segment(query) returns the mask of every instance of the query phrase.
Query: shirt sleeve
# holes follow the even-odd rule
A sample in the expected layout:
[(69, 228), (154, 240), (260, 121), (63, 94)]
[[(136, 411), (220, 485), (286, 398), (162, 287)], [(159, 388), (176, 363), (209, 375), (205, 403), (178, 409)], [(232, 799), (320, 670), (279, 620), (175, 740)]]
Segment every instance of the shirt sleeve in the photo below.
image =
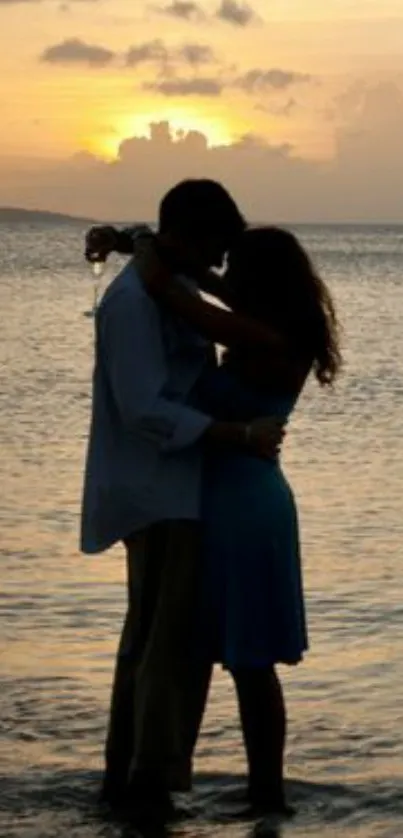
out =
[(122, 292), (108, 302), (100, 313), (98, 326), (102, 354), (114, 399), (122, 421), (126, 428), (142, 435), (159, 446), (166, 453), (178, 451), (191, 445), (200, 439), (212, 422), (212, 418), (188, 405), (170, 399), (167, 394), (168, 372), (166, 355), (162, 337), (158, 310), (147, 297), (139, 298)]
[(138, 224), (134, 225), (123, 227), (121, 232), (130, 237), (134, 240), (139, 236), (146, 234), (152, 234), (152, 230), (150, 226), (145, 224)]

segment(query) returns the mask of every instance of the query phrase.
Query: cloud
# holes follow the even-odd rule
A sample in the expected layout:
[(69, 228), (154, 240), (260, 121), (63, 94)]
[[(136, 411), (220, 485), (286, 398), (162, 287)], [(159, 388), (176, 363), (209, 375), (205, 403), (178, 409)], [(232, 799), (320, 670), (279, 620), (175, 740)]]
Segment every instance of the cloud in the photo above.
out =
[(126, 55), (126, 62), (128, 66), (136, 66), (142, 63), (159, 63), (163, 64), (177, 62), (182, 62), (195, 67), (216, 62), (216, 57), (212, 49), (207, 45), (195, 43), (185, 43), (179, 47), (170, 49), (165, 45), (163, 41), (159, 39), (135, 46), (131, 46)]
[[(355, 85), (348, 90), (342, 102), (339, 124), (336, 135), (340, 157), (344, 160), (352, 161), (361, 170), (367, 167), (369, 159), (376, 154), (379, 156), (378, 164), (379, 170), (387, 171), (401, 183), (403, 168), (400, 164), (399, 171), (394, 172), (394, 163), (403, 145), (403, 90), (391, 82), (382, 82), (375, 86)], [(378, 173), (374, 171), (368, 185), (372, 190), (375, 186)], [(389, 188), (385, 180), (384, 188)]]
[(189, 79), (182, 79), (176, 78), (163, 80), (145, 84), (142, 88), (157, 92), (167, 97), (180, 96), (203, 96), (216, 97), (221, 95), (224, 87), (219, 81), (210, 78), (196, 77)]
[(177, 54), (179, 58), (183, 59), (184, 62), (196, 67), (201, 65), (212, 64), (217, 60), (214, 52), (210, 46), (196, 43), (188, 43), (180, 47)]
[(289, 98), (288, 101), (281, 105), (276, 106), (271, 108), (271, 112), (276, 115), (285, 116), (289, 117), (291, 113), (294, 112), (298, 105), (297, 101), (293, 98)]
[[(188, 96), (192, 94), (207, 96), (218, 96), (226, 89), (238, 89), (250, 95), (256, 95), (272, 91), (282, 91), (296, 84), (307, 83), (314, 79), (310, 75), (278, 68), (267, 69), (255, 68), (238, 77), (233, 75), (234, 68), (228, 68), (222, 63), (209, 45), (195, 42), (188, 42), (178, 46), (169, 48), (161, 39), (131, 47), (126, 54), (126, 65), (132, 67), (148, 63), (156, 64), (157, 78), (144, 84), (143, 89), (152, 90), (166, 96)], [(197, 76), (198, 69), (218, 65), (214, 77)], [(191, 78), (181, 78), (180, 71), (185, 66), (190, 66), (196, 75)]]
[(284, 90), (295, 84), (307, 83), (312, 81), (313, 77), (307, 74), (275, 68), (266, 70), (260, 69), (253, 69), (238, 78), (236, 82), (236, 86), (248, 93), (259, 93), (270, 89), (279, 90)]
[[(126, 54), (125, 59), (126, 66), (133, 67), (149, 63), (156, 65), (158, 72), (158, 83), (173, 79), (178, 68), (182, 66), (189, 66), (196, 71), (199, 67), (217, 63), (217, 59), (214, 52), (210, 46), (204, 44), (189, 42), (176, 47), (168, 48), (164, 42), (159, 39), (131, 47)], [(149, 82), (148, 89), (158, 89), (160, 85)]]
[[(307, 83), (312, 78), (305, 74), (277, 69), (267, 70), (252, 70), (242, 76), (235, 79), (226, 76), (224, 67), (217, 77), (195, 76), (191, 78), (183, 78), (176, 76), (170, 64), (169, 70), (165, 75), (162, 71), (159, 78), (154, 81), (145, 83), (143, 89), (154, 91), (167, 97), (176, 96), (188, 96), (192, 95), (217, 97), (221, 95), (224, 90), (234, 88), (240, 89), (250, 95), (262, 94), (268, 91), (282, 91), (298, 83)], [(212, 63), (216, 60), (214, 53), (207, 47), (195, 44), (184, 45), (176, 54), (196, 69), (201, 65)], [(296, 103), (292, 98), (286, 103), (276, 109), (257, 104), (259, 108), (278, 115), (289, 115)]]
[(72, 64), (86, 64), (92, 67), (103, 67), (109, 64), (114, 60), (116, 56), (114, 52), (102, 46), (89, 44), (77, 38), (72, 38), (46, 48), (40, 56), (41, 61), (46, 63), (67, 65)]
[[(193, 42), (189, 42), (170, 49), (159, 39), (130, 49), (126, 57), (126, 65), (131, 66), (136, 66), (141, 63), (152, 62), (157, 65), (158, 74), (156, 80), (143, 83), (142, 89), (156, 92), (166, 97), (187, 97), (191, 96), (216, 97), (221, 94), (225, 86), (224, 82), (216, 79), (197, 75), (198, 69), (218, 62), (215, 54), (211, 47), (207, 45)], [(196, 74), (190, 78), (184, 78), (178, 75), (178, 71), (185, 66), (190, 67)]]
[[(187, 42), (170, 48), (161, 38), (130, 46), (125, 53), (119, 54), (101, 45), (89, 44), (77, 38), (72, 38), (46, 48), (39, 58), (44, 63), (65, 65), (86, 64), (91, 67), (101, 69), (110, 65), (114, 60), (118, 60), (128, 68), (137, 68), (142, 65), (153, 65), (157, 77), (142, 84), (142, 88), (159, 93), (165, 97), (180, 96), (187, 97), (191, 95), (217, 97), (226, 89), (238, 89), (251, 96), (256, 96), (271, 91), (282, 91), (294, 85), (312, 81), (312, 77), (307, 74), (275, 68), (266, 70), (253, 68), (237, 78), (232, 75), (230, 69), (221, 64), (214, 51), (207, 43)], [(199, 69), (213, 66), (217, 65), (214, 76), (198, 75)], [(191, 68), (194, 74), (191, 78), (180, 75), (184, 68)], [(288, 112), (293, 108), (289, 103)]]
[(255, 106), (255, 110), (277, 116), (284, 116), (288, 117), (294, 112), (298, 105), (297, 101), (291, 97), (285, 102), (280, 104), (272, 105), (268, 106), (260, 103)]
[(155, 40), (141, 44), (137, 46), (133, 46), (127, 51), (126, 58), (126, 64), (131, 67), (135, 67), (141, 64), (153, 62), (154, 63), (164, 63), (168, 61), (169, 55), (168, 50), (163, 41), (156, 39)]
[[(213, 17), (220, 20), (235, 26), (244, 27), (257, 19), (255, 12), (247, 3), (240, 0), (221, 0), (220, 4)], [(191, 22), (197, 21), (208, 17), (198, 2), (193, 2), (190, 0), (172, 0), (171, 2), (163, 5), (154, 6), (153, 10), (160, 14)]]
[(156, 11), (161, 14), (188, 21), (203, 18), (204, 14), (198, 3), (194, 2), (187, 2), (187, 0), (172, 0), (172, 2), (166, 5), (156, 7)]
[(249, 136), (227, 147), (210, 148), (204, 135), (194, 131), (179, 136), (171, 133), (166, 123), (151, 127), (149, 138), (130, 138), (121, 145), (119, 159), (112, 164), (103, 162), (88, 154), (83, 154), (59, 164), (23, 164), (3, 161), (1, 175), (3, 204), (37, 207), (108, 219), (155, 219), (160, 196), (177, 181), (190, 176), (215, 178), (226, 184), (250, 221), (323, 221), (401, 222), (403, 218), (403, 168), (401, 161), (403, 142), (403, 92), (394, 81), (372, 86), (364, 85), (339, 112), (339, 123), (336, 130), (334, 158), (327, 161), (303, 160), (289, 142), (275, 145), (258, 138)]
[(245, 27), (251, 23), (256, 18), (254, 11), (248, 4), (234, 0), (222, 0), (219, 8), (216, 13), (216, 17), (221, 20), (236, 26)]

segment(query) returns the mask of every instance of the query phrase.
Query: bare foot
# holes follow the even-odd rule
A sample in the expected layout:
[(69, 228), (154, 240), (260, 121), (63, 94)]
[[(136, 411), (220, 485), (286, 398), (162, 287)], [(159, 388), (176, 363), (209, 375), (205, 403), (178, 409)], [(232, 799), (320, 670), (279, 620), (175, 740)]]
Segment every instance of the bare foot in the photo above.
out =
[(266, 794), (254, 794), (249, 792), (250, 808), (255, 817), (266, 817), (270, 815), (278, 815), (289, 818), (293, 817), (296, 813), (296, 809), (287, 803), (284, 793), (280, 793), (276, 795), (268, 793)]

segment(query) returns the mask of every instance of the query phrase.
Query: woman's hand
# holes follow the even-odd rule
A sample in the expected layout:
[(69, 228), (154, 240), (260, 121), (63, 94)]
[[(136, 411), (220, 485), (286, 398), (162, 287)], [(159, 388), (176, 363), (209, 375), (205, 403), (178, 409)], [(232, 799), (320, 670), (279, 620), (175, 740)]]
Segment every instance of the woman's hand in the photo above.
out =
[(247, 424), (241, 422), (215, 421), (210, 425), (205, 434), (206, 440), (211, 444), (233, 448), (251, 456), (266, 460), (271, 460), (279, 454), (286, 431), (284, 419), (275, 416), (256, 419)]
[(265, 459), (270, 459), (279, 454), (286, 431), (284, 420), (278, 417), (273, 416), (253, 420), (247, 428), (246, 441), (248, 446), (256, 455)]

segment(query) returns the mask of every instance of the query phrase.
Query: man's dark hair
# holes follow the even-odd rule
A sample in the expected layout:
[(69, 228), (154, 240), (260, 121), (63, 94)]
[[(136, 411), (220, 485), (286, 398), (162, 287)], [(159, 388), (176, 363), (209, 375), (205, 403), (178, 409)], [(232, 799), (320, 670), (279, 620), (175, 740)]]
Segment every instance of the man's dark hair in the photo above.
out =
[(159, 228), (162, 233), (174, 230), (182, 235), (195, 239), (211, 234), (232, 240), (245, 231), (246, 223), (233, 199), (223, 186), (217, 182), (207, 179), (190, 179), (181, 182), (171, 189), (161, 201), (159, 215)]

